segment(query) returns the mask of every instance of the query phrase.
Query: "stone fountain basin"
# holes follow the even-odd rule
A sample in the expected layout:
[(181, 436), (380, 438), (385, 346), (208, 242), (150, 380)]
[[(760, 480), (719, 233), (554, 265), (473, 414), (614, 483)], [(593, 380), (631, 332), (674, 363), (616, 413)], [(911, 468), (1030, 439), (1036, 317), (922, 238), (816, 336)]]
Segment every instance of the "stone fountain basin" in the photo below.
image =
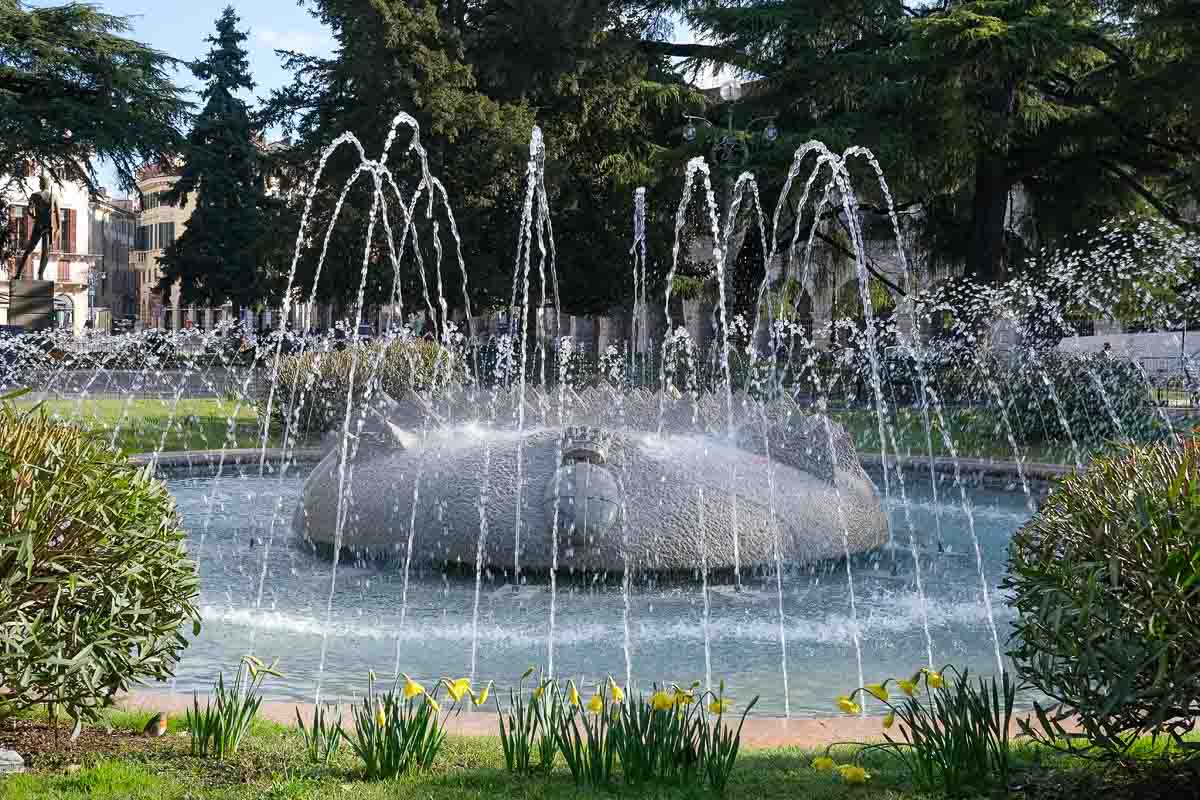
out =
[[(555, 472), (562, 465), (561, 428), (519, 431), (462, 425), (439, 429), (401, 445), (365, 448), (346, 466), (344, 481), (339, 477), (340, 449), (335, 447), (309, 476), (293, 523), (297, 533), (324, 550), (335, 546), (339, 484), (343, 484), (346, 504), (340, 545), (360, 556), (405, 560), (412, 535), (412, 563), (475, 565), (480, 551), (485, 568), (545, 571), (555, 563), (562, 569), (622, 572), (627, 563), (637, 570), (662, 571), (743, 568), (775, 563), (777, 556), (787, 564), (804, 564), (877, 549), (887, 542), (887, 520), (874, 484), (861, 470), (835, 470), (831, 481), (781, 462), (760, 455), (705, 434), (658, 435), (627, 431), (605, 433), (605, 470), (619, 490), (608, 524), (569, 526), (561, 519), (556, 563), (554, 549)], [(568, 505), (560, 505), (560, 517), (569, 516)]]

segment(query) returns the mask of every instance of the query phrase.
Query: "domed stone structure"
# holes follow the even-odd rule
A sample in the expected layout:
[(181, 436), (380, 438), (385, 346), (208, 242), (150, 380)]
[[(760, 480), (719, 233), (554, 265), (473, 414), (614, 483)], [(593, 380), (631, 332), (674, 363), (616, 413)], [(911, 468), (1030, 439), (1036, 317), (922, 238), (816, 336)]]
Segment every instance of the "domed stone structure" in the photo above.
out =
[(807, 563), (875, 549), (887, 541), (887, 521), (873, 483), (861, 468), (843, 429), (823, 417), (804, 415), (782, 404), (761, 405), (740, 397), (731, 438), (725, 410), (716, 398), (676, 398), (660, 404), (660, 395), (591, 389), (562, 395), (526, 394), (525, 431), (513, 425), (518, 398), (464, 395), (433, 405), (413, 396), (374, 410), (352, 445), (353, 457), (340, 474), (341, 448), (335, 447), (308, 478), (294, 524), (298, 533), (324, 548), (335, 544), (339, 487), (346, 504), (340, 546), (367, 556), (405, 559), (411, 534), (413, 562), (474, 565), (480, 552), (486, 565), (542, 572), (556, 562), (561, 568), (620, 572), (627, 564), (642, 571), (692, 570), (705, 561), (711, 569), (774, 564), (777, 554), (786, 563)]

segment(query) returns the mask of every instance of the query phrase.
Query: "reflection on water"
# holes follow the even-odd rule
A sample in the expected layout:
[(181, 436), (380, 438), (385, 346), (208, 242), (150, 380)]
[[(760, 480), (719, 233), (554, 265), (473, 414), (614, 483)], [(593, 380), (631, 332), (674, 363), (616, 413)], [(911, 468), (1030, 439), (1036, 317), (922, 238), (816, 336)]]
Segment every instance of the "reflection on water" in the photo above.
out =
[[(330, 637), (321, 697), (346, 698), (363, 690), (368, 669), (390, 676), (396, 668), (425, 679), (470, 672), (474, 583), (455, 572), (414, 568), (403, 626), (401, 622), (401, 565), (340, 564), (330, 624), (325, 623), (331, 565), (292, 537), (289, 519), (300, 494), (301, 478), (186, 478), (171, 482), (201, 571), (203, 630), (186, 653), (175, 680), (177, 690), (207, 689), (217, 671), (251, 650), (266, 659), (278, 657), (285, 677), (267, 684), (269, 695), (301, 701), (313, 699), (323, 633)], [(856, 670), (844, 567), (830, 566), (789, 571), (784, 580), (788, 677), (792, 713), (831, 714), (833, 697), (851, 688)], [(930, 550), (920, 556), (936, 665), (951, 663), (989, 674), (996, 666), (964, 515), (957, 503), (933, 505), (930, 490), (918, 484), (909, 488), (912, 521), (919, 536), (931, 538), (940, 513), (944, 552)], [(710, 593), (713, 676), (725, 679), (735, 699), (761, 694), (760, 711), (782, 714), (778, 611), (773, 574), (744, 577), (742, 593), (718, 584)], [(921, 605), (914, 586), (911, 557), (902, 551), (855, 562), (855, 587), (867, 680), (910, 672), (926, 660)], [(649, 576), (638, 576), (631, 606), (633, 676), (642, 687), (656, 681), (689, 682), (704, 675), (700, 581), (658, 587)], [(587, 574), (559, 579), (554, 664), (559, 675), (592, 681), (606, 674), (624, 675), (622, 604), (619, 582)], [(485, 574), (478, 632), (478, 680), (494, 680), (506, 687), (529, 666), (546, 662), (549, 591), (535, 579), (515, 592), (500, 567)], [(1021, 495), (975, 489), (970, 495), (990, 585), (1000, 582), (1007, 540), (1028, 515)], [(1003, 636), (1013, 613), (1000, 603), (994, 611)], [(896, 535), (908, 538), (902, 509), (893, 503)]]

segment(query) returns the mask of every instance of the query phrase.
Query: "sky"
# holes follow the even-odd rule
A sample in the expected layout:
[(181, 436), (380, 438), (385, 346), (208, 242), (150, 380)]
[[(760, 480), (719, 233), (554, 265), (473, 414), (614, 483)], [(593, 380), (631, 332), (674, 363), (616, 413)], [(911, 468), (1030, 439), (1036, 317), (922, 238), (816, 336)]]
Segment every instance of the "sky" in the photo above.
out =
[[(216, 21), (226, 6), (232, 4), (241, 19), (240, 28), (251, 33), (246, 44), (252, 76), (257, 85), (251, 97), (266, 97), (273, 90), (283, 86), (291, 79), (274, 50), (290, 50), (321, 56), (331, 54), (336, 45), (329, 31), (293, 0), (94, 0), (107, 13), (128, 18), (132, 26), (129, 36), (183, 61), (193, 61), (205, 55), (211, 45), (204, 39), (214, 32)], [(198, 89), (199, 85), (189, 70), (181, 66), (174, 77), (177, 84), (186, 89)], [(116, 194), (124, 193), (118, 188), (114, 171), (106, 165), (100, 165), (101, 180)], [(685, 24), (676, 29), (676, 41), (689, 42), (695, 40)], [(58, 5), (64, 0), (34, 0), (30, 6)], [(701, 75), (701, 85), (716, 85), (719, 79)], [(190, 98), (198, 103), (199, 97)]]

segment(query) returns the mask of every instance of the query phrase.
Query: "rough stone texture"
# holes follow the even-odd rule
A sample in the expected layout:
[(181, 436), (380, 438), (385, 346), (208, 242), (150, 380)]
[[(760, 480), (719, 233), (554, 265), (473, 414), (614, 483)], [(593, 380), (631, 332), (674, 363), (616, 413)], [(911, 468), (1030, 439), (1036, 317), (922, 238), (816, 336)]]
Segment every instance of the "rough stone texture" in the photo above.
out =
[(603, 388), (526, 397), (524, 432), (516, 422), (519, 396), (465, 395), (429, 403), (414, 395), (376, 407), (355, 422), (354, 456), (341, 472), (341, 448), (335, 447), (310, 476), (294, 523), (298, 533), (321, 545), (334, 545), (339, 485), (344, 485), (348, 505), (340, 545), (354, 550), (403, 559), (412, 530), (414, 562), (475, 564), (481, 529), (481, 505), (487, 528), (482, 548), (486, 565), (511, 568), (518, 553), (521, 569), (544, 570), (551, 564), (553, 502), (547, 503), (569, 425), (601, 429), (605, 466), (623, 489), (625, 504), (615, 524), (603, 533), (562, 532), (557, 563), (563, 568), (621, 571), (626, 561), (638, 569), (673, 570), (733, 567), (736, 562), (743, 567), (774, 562), (777, 536), (784, 562), (811, 562), (874, 549), (887, 541), (887, 522), (874, 485), (858, 463), (845, 431), (823, 418), (803, 415), (782, 404), (763, 405), (735, 397), (732, 440), (724, 403), (719, 398), (668, 398), (662, 411), (664, 437), (658, 436), (659, 396), (643, 392), (617, 394)]
[(0, 777), (6, 774), (21, 773), (26, 771), (25, 763), (20, 754), (14, 751), (0, 748)]

